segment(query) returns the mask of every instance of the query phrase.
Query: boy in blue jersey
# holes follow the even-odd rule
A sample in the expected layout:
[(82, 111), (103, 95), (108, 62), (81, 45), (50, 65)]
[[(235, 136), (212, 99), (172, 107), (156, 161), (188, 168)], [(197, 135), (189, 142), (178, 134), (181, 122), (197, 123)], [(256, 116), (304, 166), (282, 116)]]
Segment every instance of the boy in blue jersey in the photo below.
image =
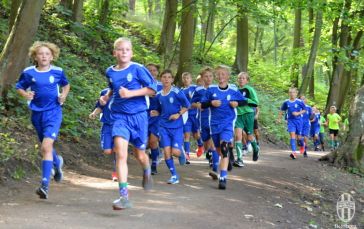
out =
[(286, 112), (285, 118), (286, 116), (287, 118), (287, 131), (289, 132), (290, 136), (290, 143), (292, 151), (293, 152), (289, 155), (292, 159), (296, 159), (296, 134), (302, 145), (303, 147), (304, 141), (304, 140), (302, 136), (302, 114), (306, 112), (304, 103), (301, 100), (297, 99), (297, 92), (298, 92), (296, 88), (290, 88), (289, 91), (289, 99), (284, 102), (281, 107), (280, 110), (278, 117), (277, 122), (280, 123), (284, 112)]
[[(29, 50), (29, 55), (36, 65), (26, 68), (22, 73), (16, 85), (17, 92), (22, 96), (28, 100), (29, 107), (32, 111), (31, 119), (32, 123), (36, 130), (38, 137), (41, 142), (42, 164), (42, 176), (41, 185), (36, 192), (41, 199), (48, 199), (49, 184), (52, 168), (55, 168), (54, 180), (59, 183), (63, 178), (62, 165), (63, 167), (63, 158), (57, 154), (53, 146), (54, 142), (57, 138), (62, 120), (62, 105), (65, 101), (70, 89), (70, 86), (64, 72), (61, 68), (51, 65), (51, 62), (58, 58), (60, 50), (55, 44), (47, 42), (42, 42), (36, 41)], [(59, 87), (62, 87), (62, 93), (59, 92)]]
[(234, 134), (234, 124), (236, 117), (236, 107), (240, 105), (241, 106), (247, 104), (247, 100), (238, 90), (236, 86), (228, 83), (230, 76), (230, 72), (227, 66), (219, 66), (214, 70), (218, 81), (218, 85), (210, 85), (201, 103), (202, 108), (210, 108), (211, 113), (210, 118), (211, 136), (215, 146), (222, 158), (220, 164), (220, 168), (219, 189), (226, 189), (227, 172), (229, 161), (229, 155), (233, 153), (233, 145), (232, 145)]
[(172, 86), (174, 78), (170, 70), (164, 70), (161, 74), (160, 78), (163, 85), (163, 89), (157, 93), (156, 99), (159, 101), (157, 109), (151, 114), (160, 116), (160, 133), (161, 141), (164, 150), (165, 162), (171, 173), (171, 178), (166, 182), (169, 184), (178, 184), (180, 178), (176, 171), (172, 155), (179, 156), (180, 164), (182, 165), (186, 163), (186, 157), (183, 148), (183, 122), (182, 115), (187, 111), (190, 106), (190, 104), (184, 93), (177, 88)]
[[(204, 143), (204, 149), (207, 149), (206, 157), (209, 159), (212, 170), (208, 173), (212, 178), (217, 181), (218, 177), (219, 155), (216, 150), (211, 138), (209, 117), (210, 117), (210, 108), (202, 109), (201, 106), (201, 102), (207, 91), (208, 87), (212, 84), (214, 76), (213, 69), (209, 67), (206, 67), (201, 70), (200, 75), (203, 81), (204, 85), (196, 88), (191, 101), (192, 103), (192, 107), (195, 107), (199, 109), (199, 114), (200, 128), (201, 138)], [(202, 155), (197, 155), (198, 157)]]
[(320, 113), (317, 108), (316, 106), (312, 106), (312, 109), (313, 119), (309, 121), (311, 121), (310, 137), (311, 135), (314, 145), (314, 150), (316, 151), (320, 151), (319, 145), (320, 145), (319, 137), (320, 129), (320, 121), (321, 117)]
[[(158, 101), (155, 96), (150, 96), (150, 103), (148, 111), (148, 144), (151, 151), (151, 157), (152, 161), (151, 168), (151, 174), (153, 175), (157, 174), (157, 169), (158, 161), (160, 153), (159, 142), (159, 116), (152, 116), (151, 113), (152, 110), (156, 110), (158, 106)], [(157, 78), (159, 74), (159, 66), (155, 64), (151, 63), (146, 65), (146, 67), (157, 82), (157, 92), (159, 92), (163, 87), (161, 83), (162, 82), (157, 81)]]
[(143, 180), (142, 185), (145, 190), (150, 190), (152, 187), (152, 179), (149, 158), (145, 152), (148, 131), (147, 127), (148, 123), (148, 117), (147, 113), (148, 105), (148, 95), (153, 95), (156, 91), (156, 82), (145, 67), (137, 63), (131, 62), (133, 54), (131, 41), (126, 38), (118, 38), (114, 43), (114, 47), (113, 54), (116, 59), (117, 64), (106, 69), (106, 76), (109, 83), (110, 92), (100, 98), (101, 105), (106, 104), (110, 98), (111, 117), (114, 121), (112, 131), (112, 136), (114, 140), (114, 150), (116, 154), (116, 166), (118, 178), (120, 198), (113, 202), (113, 210), (119, 210), (132, 207), (128, 195), (128, 185), (127, 181), (128, 175), (128, 167), (127, 162), (129, 141), (135, 147), (134, 152), (136, 157), (143, 169)]
[[(188, 111), (188, 117), (187, 121), (184, 125), (183, 129), (184, 133), (184, 151), (185, 149), (187, 159), (186, 160), (186, 164), (190, 164), (189, 159), (190, 161), (190, 155), (189, 157), (190, 149), (190, 138), (191, 132), (193, 133), (193, 137), (197, 140), (198, 149), (197, 150), (197, 155), (201, 156), (202, 155), (204, 150), (203, 147), (203, 142), (202, 142), (199, 130), (200, 126), (200, 123), (198, 119), (198, 115), (197, 108), (191, 106), (191, 107)], [(192, 76), (189, 72), (185, 72), (182, 74), (182, 78), (183, 86), (182, 90), (189, 102), (191, 102), (194, 93), (197, 87), (196, 85), (192, 85)]]
[[(100, 116), (100, 121), (102, 122), (102, 126), (100, 136), (100, 144), (104, 154), (108, 155), (112, 154), (114, 167), (113, 171), (111, 175), (113, 181), (117, 181), (117, 176), (115, 167), (116, 159), (115, 154), (113, 151), (113, 146), (112, 129), (113, 121), (111, 117), (111, 113), (109, 105), (110, 101), (109, 99), (108, 103), (103, 106), (101, 105), (99, 100), (98, 100), (92, 113), (90, 113), (89, 118), (91, 119), (95, 119), (99, 114)], [(103, 96), (108, 93), (109, 89), (110, 88), (105, 88), (107, 89), (102, 90), (99, 97)]]
[(310, 132), (311, 126), (311, 119), (313, 119), (312, 112), (312, 108), (307, 103), (307, 98), (304, 96), (302, 95), (299, 97), (305, 105), (305, 108), (306, 112), (302, 114), (302, 123), (303, 121), (302, 128), (302, 135), (304, 138), (304, 145), (301, 144), (300, 147), (300, 151), (301, 155), (303, 153), (304, 158), (305, 157), (309, 156), (307, 154), (307, 150), (308, 140)]

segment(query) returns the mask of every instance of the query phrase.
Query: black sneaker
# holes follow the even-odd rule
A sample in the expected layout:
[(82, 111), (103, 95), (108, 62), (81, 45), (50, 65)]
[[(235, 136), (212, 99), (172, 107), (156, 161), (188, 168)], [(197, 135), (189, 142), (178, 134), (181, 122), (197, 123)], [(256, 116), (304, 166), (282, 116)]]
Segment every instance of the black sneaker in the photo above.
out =
[(213, 180), (217, 180), (218, 179), (218, 175), (217, 172), (213, 171), (211, 171), (210, 170), (209, 175)]
[(307, 158), (308, 157), (306, 149), (303, 154), (303, 157)]
[(148, 191), (152, 189), (153, 187), (153, 180), (151, 174), (143, 174), (143, 177), (142, 186), (144, 189), (144, 190)]
[(58, 155), (59, 163), (59, 167), (54, 169), (55, 173), (54, 174), (54, 180), (57, 182), (61, 182), (63, 179), (63, 172), (62, 170), (64, 162), (63, 157), (60, 155)]
[(253, 161), (258, 161), (259, 155), (259, 151), (260, 151), (259, 147), (256, 147), (256, 150), (253, 150)]
[(44, 186), (39, 187), (36, 191), (37, 196), (38, 195), (40, 199), (48, 199), (48, 188)]
[(226, 188), (226, 179), (225, 178), (221, 178), (220, 177), (219, 182), (218, 188), (222, 190), (225, 190)]
[(151, 175), (155, 175), (159, 172), (157, 172), (157, 167), (152, 165), (151, 168)]
[(296, 155), (292, 153), (291, 152), (290, 157), (291, 159), (295, 160), (296, 159)]
[(187, 159), (186, 162), (186, 164), (191, 164), (190, 160)]
[(234, 161), (233, 166), (236, 167), (244, 167), (245, 166), (242, 160), (241, 159), (237, 159), (239, 160)]

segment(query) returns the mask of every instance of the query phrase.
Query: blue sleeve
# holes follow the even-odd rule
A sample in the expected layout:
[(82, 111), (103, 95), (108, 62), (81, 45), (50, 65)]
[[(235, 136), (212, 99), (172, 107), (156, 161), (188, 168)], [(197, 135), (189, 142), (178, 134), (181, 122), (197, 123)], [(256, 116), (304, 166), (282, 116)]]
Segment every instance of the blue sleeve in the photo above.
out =
[(287, 104), (288, 103), (284, 102), (281, 107), (280, 110), (282, 111), (286, 111), (288, 109)]
[(307, 112), (307, 109), (305, 105), (301, 100), (299, 103), (299, 104), (302, 109), (302, 110), (306, 110)]
[(210, 90), (206, 90), (208, 91), (204, 94), (206, 95), (203, 95), (201, 99), (201, 103), (206, 102), (210, 102), (211, 100), (211, 96), (212, 98)]
[(157, 92), (157, 83), (156, 81), (150, 73), (146, 68), (142, 66), (143, 67), (137, 67), (137, 74), (139, 81), (140, 82), (142, 86), (150, 88), (156, 92)]
[(233, 98), (230, 100), (235, 101), (243, 101), (248, 99), (242, 95), (244, 94), (240, 93), (240, 91), (235, 91), (234, 95), (233, 93)]
[(180, 92), (176, 95), (178, 100), (179, 100), (182, 105), (182, 107), (189, 108), (190, 106), (191, 105), (183, 91), (178, 91)]
[(20, 77), (17, 83), (16, 84), (16, 89), (21, 89), (26, 90), (32, 83), (32, 81), (31, 80), (27, 74), (23, 72)]
[(197, 91), (195, 91), (191, 100), (191, 103), (196, 103), (201, 101), (201, 96), (199, 92)]
[(160, 96), (160, 94), (157, 94), (156, 97), (157, 102), (156, 103), (156, 109), (161, 115), (161, 109), (162, 111), (161, 107), (160, 100), (159, 102)]
[(62, 88), (63, 87), (69, 84), (68, 80), (64, 72), (65, 71), (61, 71), (61, 78), (59, 82), (59, 84)]

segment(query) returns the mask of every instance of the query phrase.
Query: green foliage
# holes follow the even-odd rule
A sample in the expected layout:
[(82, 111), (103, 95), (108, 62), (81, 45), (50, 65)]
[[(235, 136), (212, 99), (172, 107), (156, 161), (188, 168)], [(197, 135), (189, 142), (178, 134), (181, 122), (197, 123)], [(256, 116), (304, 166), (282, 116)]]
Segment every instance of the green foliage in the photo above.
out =
[(17, 166), (13, 172), (12, 171), (11, 177), (16, 180), (20, 180), (24, 178), (26, 174), (25, 170), (21, 167)]

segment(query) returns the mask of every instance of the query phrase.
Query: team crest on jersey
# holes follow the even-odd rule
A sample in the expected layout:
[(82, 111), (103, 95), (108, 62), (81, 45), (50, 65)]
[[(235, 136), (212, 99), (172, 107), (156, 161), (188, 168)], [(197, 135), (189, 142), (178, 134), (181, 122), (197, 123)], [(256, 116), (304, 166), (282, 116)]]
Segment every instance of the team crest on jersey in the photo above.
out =
[(52, 83), (54, 83), (54, 79), (55, 81), (54, 76), (51, 75), (49, 78), (49, 82)]
[(295, 108), (299, 107), (297, 106), (299, 105), (295, 104)]
[(33, 76), (32, 81), (32, 82), (36, 82), (36, 80)]
[(112, 78), (109, 79), (110, 83), (114, 82), (113, 81)]
[(246, 96), (246, 92), (245, 91), (242, 93), (244, 97)]
[(174, 147), (178, 148), (176, 147), (179, 147), (178, 143), (176, 143), (175, 142)]
[(227, 100), (230, 101), (231, 99), (231, 95), (229, 95), (231, 94), (227, 95)]
[(174, 101), (173, 97), (170, 97), (169, 100), (170, 103), (173, 103)]
[(215, 93), (214, 92), (213, 97), (217, 97), (217, 94)]
[(130, 82), (131, 82), (133, 77), (131, 73), (128, 73), (127, 77), (127, 81)]

